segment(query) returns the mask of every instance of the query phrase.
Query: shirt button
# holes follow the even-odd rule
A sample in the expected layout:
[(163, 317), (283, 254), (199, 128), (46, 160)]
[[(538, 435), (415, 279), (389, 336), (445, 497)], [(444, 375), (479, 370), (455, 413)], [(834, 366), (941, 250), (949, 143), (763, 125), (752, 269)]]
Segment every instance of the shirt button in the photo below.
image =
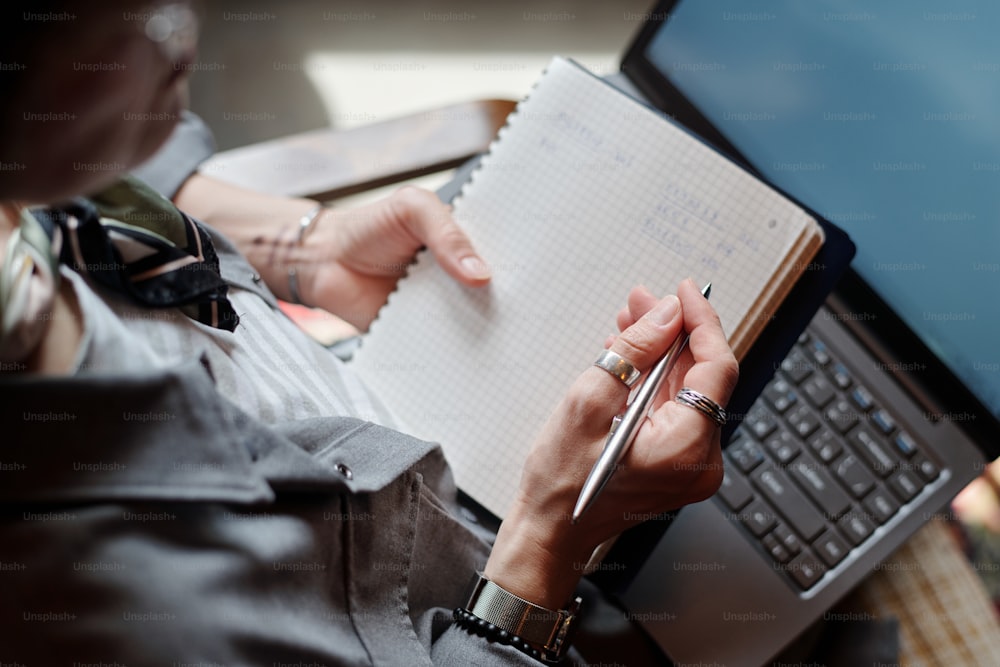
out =
[(346, 465), (342, 463), (336, 463), (335, 468), (342, 476), (348, 480), (353, 479), (353, 473), (351, 469)]
[(252, 272), (250, 276), (251, 280), (255, 283), (259, 283), (262, 279), (261, 274), (255, 271), (253, 272)]

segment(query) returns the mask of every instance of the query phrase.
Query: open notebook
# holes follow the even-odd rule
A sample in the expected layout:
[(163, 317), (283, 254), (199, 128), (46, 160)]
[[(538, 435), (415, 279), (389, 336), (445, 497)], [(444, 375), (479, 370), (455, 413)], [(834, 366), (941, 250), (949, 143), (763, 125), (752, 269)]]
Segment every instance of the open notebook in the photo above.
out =
[(494, 272), (490, 286), (478, 289), (463, 288), (445, 274), (428, 253), (423, 253), (382, 311), (352, 363), (361, 375), (413, 435), (442, 443), (461, 489), (499, 517), (503, 517), (519, 480), (520, 469), (536, 433), (572, 381), (597, 357), (631, 286), (642, 283), (658, 294), (672, 293), (684, 277), (712, 283), (712, 300), (738, 358), (743, 356), (822, 243), (823, 231), (802, 209), (671, 122), (570, 61), (556, 58), (516, 109), (456, 201), (454, 213)]

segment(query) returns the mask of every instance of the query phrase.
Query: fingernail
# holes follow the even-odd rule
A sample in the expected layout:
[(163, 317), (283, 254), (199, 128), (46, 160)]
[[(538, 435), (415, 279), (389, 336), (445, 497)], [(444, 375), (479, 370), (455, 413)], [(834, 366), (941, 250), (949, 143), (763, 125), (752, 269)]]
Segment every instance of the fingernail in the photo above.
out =
[(668, 295), (659, 302), (649, 313), (649, 317), (651, 321), (658, 325), (666, 325), (672, 321), (679, 311), (680, 306), (680, 302), (677, 296), (673, 295)]
[(487, 264), (479, 257), (475, 255), (470, 255), (461, 259), (460, 262), (464, 272), (470, 277), (479, 279), (491, 277), (491, 272)]

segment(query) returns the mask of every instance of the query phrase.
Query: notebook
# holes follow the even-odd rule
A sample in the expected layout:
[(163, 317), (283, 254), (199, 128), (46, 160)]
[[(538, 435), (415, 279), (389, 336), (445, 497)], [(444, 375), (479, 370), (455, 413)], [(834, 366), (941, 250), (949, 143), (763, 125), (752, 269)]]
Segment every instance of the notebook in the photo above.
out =
[[(986, 82), (997, 70), (984, 56), (1000, 21), (1000, 7), (977, 6), (975, 14), (942, 13), (933, 1), (882, 2), (876, 12), (862, 2), (808, 5), (793, 1), (685, 0), (659, 2), (624, 58), (622, 87), (644, 98), (807, 207), (846, 229), (858, 247), (852, 266), (739, 425), (724, 453), (727, 479), (717, 497), (685, 508), (623, 591), (619, 600), (666, 654), (679, 664), (765, 665), (799, 635), (816, 637), (833, 604), (872, 573), (929, 518), (947, 515), (947, 503), (1000, 452), (1000, 360), (995, 333), (1000, 330), (997, 210), (999, 206), (996, 116), (1000, 93)], [(777, 657), (778, 665), (823, 662), (803, 652), (809, 642)], [(940, 627), (952, 626), (961, 615), (940, 619)]]
[(465, 288), (449, 278), (425, 252), (393, 293), (354, 357), (354, 367), (413, 435), (442, 443), (460, 488), (497, 516), (503, 516), (518, 484), (522, 464), (537, 432), (575, 377), (597, 357), (631, 286), (642, 283), (658, 294), (671, 293), (685, 276), (713, 284), (712, 300), (738, 358), (744, 355), (823, 242), (823, 230), (804, 210), (680, 128), (567, 59), (555, 58), (504, 128), (454, 203), (454, 215), (494, 270), (489, 288)]

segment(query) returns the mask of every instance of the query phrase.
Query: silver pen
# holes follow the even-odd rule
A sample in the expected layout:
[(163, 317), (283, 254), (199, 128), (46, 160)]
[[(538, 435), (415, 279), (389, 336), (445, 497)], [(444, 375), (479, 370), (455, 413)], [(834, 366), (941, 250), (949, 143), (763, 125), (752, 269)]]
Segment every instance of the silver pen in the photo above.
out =
[[(634, 441), (639, 428), (651, 409), (653, 399), (681, 355), (689, 340), (689, 333), (682, 331), (650, 371), (626, 408), (624, 414), (616, 416), (601, 454), (587, 477), (573, 510), (572, 523), (576, 523), (592, 504), (611, 478), (618, 464), (628, 451)], [(707, 300), (711, 290), (711, 282), (702, 289), (702, 294)]]

